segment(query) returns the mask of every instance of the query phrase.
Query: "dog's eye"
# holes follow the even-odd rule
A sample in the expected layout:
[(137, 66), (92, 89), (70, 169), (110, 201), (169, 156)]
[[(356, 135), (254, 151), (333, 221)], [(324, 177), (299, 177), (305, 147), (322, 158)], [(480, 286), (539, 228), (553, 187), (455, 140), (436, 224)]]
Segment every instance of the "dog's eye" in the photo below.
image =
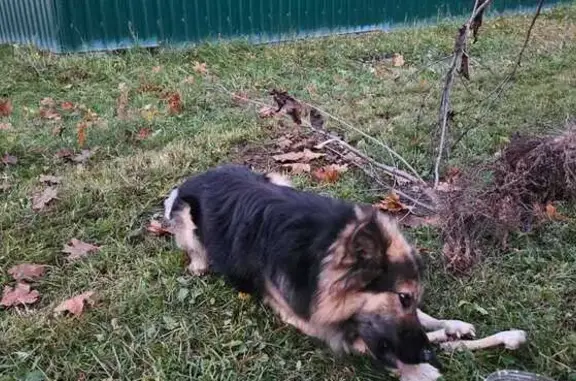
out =
[(413, 299), (411, 295), (406, 293), (399, 293), (398, 295), (401, 303), (404, 308), (408, 308), (412, 305)]

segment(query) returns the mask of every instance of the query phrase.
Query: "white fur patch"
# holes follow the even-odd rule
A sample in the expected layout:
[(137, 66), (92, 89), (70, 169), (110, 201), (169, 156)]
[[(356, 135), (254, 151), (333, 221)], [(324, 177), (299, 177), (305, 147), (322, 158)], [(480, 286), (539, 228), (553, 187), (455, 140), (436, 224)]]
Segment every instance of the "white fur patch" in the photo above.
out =
[(173, 207), (178, 197), (179, 191), (178, 193), (178, 188), (174, 188), (170, 193), (168, 197), (164, 201), (164, 217), (166, 221), (167, 221), (171, 220)]

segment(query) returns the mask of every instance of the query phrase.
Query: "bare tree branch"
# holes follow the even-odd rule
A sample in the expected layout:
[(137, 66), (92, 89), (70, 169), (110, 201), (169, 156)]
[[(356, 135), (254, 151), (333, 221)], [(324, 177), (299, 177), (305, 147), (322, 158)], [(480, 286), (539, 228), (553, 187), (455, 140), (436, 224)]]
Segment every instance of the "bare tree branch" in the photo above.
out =
[(438, 185), (440, 177), (440, 167), (446, 142), (450, 109), (450, 97), (453, 86), (457, 68), (461, 63), (463, 55), (466, 54), (467, 39), (471, 26), (484, 9), (491, 3), (491, 0), (485, 0), (480, 5), (480, 0), (476, 0), (471, 16), (468, 21), (459, 28), (457, 36), (455, 40), (453, 57), (449, 68), (445, 78), (441, 99), (439, 113), (438, 123), (440, 130), (440, 139), (437, 156), (434, 168), (434, 188)]

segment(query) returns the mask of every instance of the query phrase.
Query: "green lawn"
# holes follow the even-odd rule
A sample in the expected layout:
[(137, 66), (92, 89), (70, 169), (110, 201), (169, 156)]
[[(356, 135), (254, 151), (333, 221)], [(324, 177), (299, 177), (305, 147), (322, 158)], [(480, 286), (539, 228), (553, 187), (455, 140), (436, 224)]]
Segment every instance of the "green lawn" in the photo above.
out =
[[(185, 176), (238, 157), (239, 147), (258, 147), (276, 122), (258, 117), (255, 107), (235, 103), (219, 86), (264, 101), (270, 88), (281, 88), (332, 113), (391, 145), (430, 180), (432, 165), (430, 138), (437, 115), (441, 82), (456, 31), (456, 23), (437, 27), (316, 40), (270, 46), (231, 45), (205, 46), (183, 52), (156, 52), (132, 51), (115, 55), (51, 56), (24, 48), (0, 47), (0, 96), (12, 99), (14, 112), (0, 121), (13, 126), (0, 132), (0, 154), (9, 153), (19, 159), (16, 165), (1, 165), (0, 190), (0, 284), (13, 284), (5, 270), (24, 261), (49, 265), (47, 275), (33, 285), (42, 294), (38, 303), (23, 309), (0, 309), (0, 380), (386, 380), (390, 377), (361, 360), (335, 357), (328, 350), (281, 323), (269, 310), (251, 300), (243, 300), (217, 277), (193, 278), (185, 274), (181, 255), (172, 241), (139, 231), (161, 206), (162, 197)], [(498, 350), (442, 356), (446, 380), (479, 380), (488, 373), (506, 367), (540, 372), (564, 380), (576, 380), (576, 222), (556, 222), (512, 239), (509, 254), (489, 253), (468, 277), (456, 277), (444, 271), (437, 231), (429, 227), (409, 231), (417, 246), (429, 249), (425, 305), (430, 313), (474, 323), (480, 336), (511, 328), (526, 329), (530, 343), (517, 352)], [(532, 16), (491, 19), (484, 24), (479, 41), (472, 47), (472, 82), (457, 82), (454, 93), (454, 137), (473, 127), (451, 153), (449, 165), (460, 167), (492, 157), (513, 132), (546, 133), (560, 130), (576, 110), (576, 5), (545, 12), (536, 24), (533, 38), (513, 86), (496, 100), (486, 99), (512, 67)], [(99, 116), (86, 130), (86, 148), (100, 147), (82, 166), (54, 157), (62, 149), (78, 150), (77, 124), (85, 113), (62, 112), (61, 122), (38, 117), (41, 99), (85, 105)], [(297, 178), (297, 186), (349, 199), (372, 201), (384, 193), (352, 171), (334, 185), (319, 185), (305, 176)], [(44, 212), (34, 212), (30, 198), (42, 186), (37, 179), (43, 174), (62, 176), (58, 197)], [(53, 315), (53, 308), (63, 300), (89, 290), (95, 291), (97, 303), (78, 318)], [(102, 246), (100, 252), (73, 263), (67, 262), (61, 248), (73, 237)], [(166, 101), (141, 86), (181, 92), (184, 111), (174, 116), (166, 112)], [(348, 140), (382, 162), (392, 163), (389, 155), (350, 131), (341, 131)], [(386, 63), (366, 63), (366, 58), (401, 52), (407, 63), (399, 68), (382, 69)], [(121, 120), (116, 114), (120, 82), (129, 88), (128, 120)], [(195, 62), (206, 63), (211, 79), (194, 71)], [(560, 205), (564, 215), (575, 216), (575, 205)], [(143, 127), (152, 134), (140, 140), (135, 137)], [(338, 131), (338, 125), (328, 120), (327, 127)]]

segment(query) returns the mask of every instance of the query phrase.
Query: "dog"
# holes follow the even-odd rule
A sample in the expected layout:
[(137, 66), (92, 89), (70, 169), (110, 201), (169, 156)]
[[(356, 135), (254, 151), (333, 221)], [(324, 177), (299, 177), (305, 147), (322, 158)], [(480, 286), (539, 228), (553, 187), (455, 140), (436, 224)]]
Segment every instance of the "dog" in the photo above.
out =
[[(190, 178), (173, 190), (164, 202), (165, 218), (172, 223), (176, 243), (189, 257), (189, 273), (199, 276), (211, 271), (221, 275), (238, 291), (254, 295), (270, 306), (281, 319), (307, 335), (324, 341), (334, 352), (364, 354), (385, 365), (398, 371), (402, 380), (434, 380), (440, 377), (439, 364), (432, 347), (433, 343), (445, 342), (454, 337), (474, 336), (474, 327), (470, 324), (455, 320), (438, 320), (417, 309), (423, 294), (422, 277), (423, 265), (418, 253), (407, 241), (393, 218), (369, 205), (357, 204), (295, 189), (288, 178), (276, 173), (260, 174), (240, 165), (224, 165)], [(475, 341), (449, 341), (452, 349), (465, 347)]]

